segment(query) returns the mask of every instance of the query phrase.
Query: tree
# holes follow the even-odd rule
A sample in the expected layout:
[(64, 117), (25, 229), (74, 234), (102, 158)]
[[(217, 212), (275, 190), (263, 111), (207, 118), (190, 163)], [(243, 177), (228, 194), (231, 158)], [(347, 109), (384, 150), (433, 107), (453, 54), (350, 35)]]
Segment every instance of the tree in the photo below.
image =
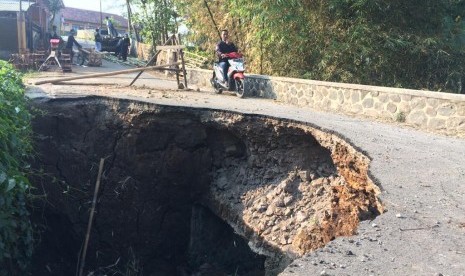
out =
[(175, 11), (173, 2), (169, 0), (134, 0), (133, 2), (139, 12), (133, 14), (133, 19), (136, 24), (142, 26), (141, 35), (145, 41), (147, 41), (153, 45), (159, 45), (164, 43), (168, 39), (170, 34), (175, 34), (177, 29), (176, 22), (177, 13)]
[(229, 1), (207, 0), (175, 0), (177, 7), (185, 17), (192, 32), (192, 41), (205, 49), (211, 50), (218, 39), (213, 25), (205, 7), (205, 2), (209, 5), (215, 20), (221, 28), (228, 28), (247, 57), (249, 70), (265, 74), (315, 79), (320, 80), (423, 89), (462, 92), (462, 76), (465, 70), (461, 64), (465, 53), (462, 46), (465, 41), (463, 16), (465, 4), (463, 0), (290, 0), (239, 0)]
[(51, 19), (50, 20), (50, 26), (54, 24), (55, 18), (57, 13), (63, 8), (64, 8), (62, 0), (49, 0), (45, 2), (47, 6), (48, 9), (52, 15)]

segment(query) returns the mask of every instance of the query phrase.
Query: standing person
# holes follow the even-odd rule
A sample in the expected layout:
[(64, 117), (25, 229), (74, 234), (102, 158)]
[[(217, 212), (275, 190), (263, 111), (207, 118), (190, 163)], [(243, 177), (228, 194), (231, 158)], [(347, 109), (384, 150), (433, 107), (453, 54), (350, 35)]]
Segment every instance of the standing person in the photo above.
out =
[(221, 39), (222, 39), (216, 46), (216, 53), (219, 59), (219, 66), (222, 68), (223, 72), (223, 85), (227, 84), (227, 71), (229, 66), (228, 59), (225, 55), (226, 54), (233, 52), (237, 52), (238, 50), (236, 46), (229, 39), (229, 33), (227, 29), (221, 31)]
[(98, 27), (95, 31), (94, 37), (95, 41), (95, 47), (96, 51), (101, 52), (102, 47), (101, 45), (102, 39), (101, 37), (99, 28)]
[(67, 42), (65, 47), (66, 53), (69, 53), (71, 58), (71, 64), (73, 59), (74, 54), (73, 49), (73, 45), (76, 45), (79, 49), (83, 47), (78, 43), (74, 37), (75, 31), (74, 29), (71, 29), (70, 34), (69, 34)]
[(123, 42), (123, 38), (119, 38), (121, 39), (118, 39), (118, 41), (116, 45), (115, 55), (119, 60), (121, 59), (122, 47), (121, 47)]
[(108, 16), (106, 16), (106, 21), (108, 32), (109, 35), (113, 37), (117, 37), (118, 35), (118, 34), (115, 28), (114, 27), (112, 22)]
[(58, 35), (57, 30), (57, 26), (55, 25), (52, 26), (52, 31), (50, 39), (60, 39), (60, 40), (62, 39), (60, 35)]
[(58, 48), (60, 51), (63, 47), (64, 42), (62, 38), (58, 33), (57, 31), (57, 27), (58, 26), (54, 25), (52, 27), (52, 32), (49, 37), (47, 42), (50, 48), (50, 40), (53, 39), (58, 39), (60, 40)]
[(129, 47), (131, 45), (129, 36), (130, 35), (126, 34), (125, 35), (121, 42), (120, 51), (121, 51), (120, 53), (123, 61), (126, 61), (127, 59)]

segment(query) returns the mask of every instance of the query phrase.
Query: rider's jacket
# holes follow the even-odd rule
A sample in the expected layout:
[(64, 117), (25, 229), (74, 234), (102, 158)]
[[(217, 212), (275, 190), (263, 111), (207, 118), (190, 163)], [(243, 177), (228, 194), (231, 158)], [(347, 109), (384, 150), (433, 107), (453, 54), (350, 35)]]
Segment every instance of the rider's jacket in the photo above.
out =
[(226, 61), (229, 59), (227, 58), (221, 58), (221, 54), (225, 54), (238, 51), (236, 46), (231, 42), (229, 44), (223, 41), (220, 41), (216, 46), (216, 53), (219, 59), (219, 62)]

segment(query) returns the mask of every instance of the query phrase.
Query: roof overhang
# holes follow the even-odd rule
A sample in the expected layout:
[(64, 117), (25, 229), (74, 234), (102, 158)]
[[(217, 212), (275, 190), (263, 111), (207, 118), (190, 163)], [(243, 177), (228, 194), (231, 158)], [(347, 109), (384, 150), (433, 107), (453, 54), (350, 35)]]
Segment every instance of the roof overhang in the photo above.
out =
[(0, 11), (5, 11), (14, 12), (14, 11), (18, 12), (20, 11), (20, 7), (23, 12), (27, 11), (31, 5), (35, 4), (35, 1), (21, 1), (21, 5), (19, 0), (7, 0), (5, 1), (1, 1), (0, 4)]

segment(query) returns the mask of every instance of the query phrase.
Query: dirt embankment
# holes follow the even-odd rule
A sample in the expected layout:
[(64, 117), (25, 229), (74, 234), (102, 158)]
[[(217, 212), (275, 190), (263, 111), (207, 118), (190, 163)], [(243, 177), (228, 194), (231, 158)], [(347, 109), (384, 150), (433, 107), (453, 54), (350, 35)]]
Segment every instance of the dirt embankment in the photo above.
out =
[[(302, 122), (340, 137), (365, 153), (372, 160), (368, 167), (368, 173), (381, 189), (380, 197), (385, 209), (384, 213), (369, 221), (361, 221), (354, 236), (335, 238), (324, 247), (306, 254), (289, 265), (280, 275), (445, 275), (462, 275), (465, 270), (463, 246), (465, 242), (465, 190), (463, 158), (465, 154), (465, 140), (430, 134), (391, 124), (386, 124), (284, 105), (274, 101), (253, 98), (239, 99), (230, 95), (217, 95), (209, 91), (177, 91), (174, 83), (165, 83), (146, 76), (135, 88), (123, 87), (133, 79), (133, 76), (88, 81), (93, 85), (44, 85), (31, 90), (30, 97), (77, 98), (88, 95), (101, 95), (113, 98), (132, 99), (150, 104), (195, 108), (202, 110), (213, 109), (265, 116)], [(270, 206), (272, 202), (267, 202), (266, 195), (281, 192), (274, 189), (282, 183), (283, 193), (287, 187), (296, 188), (295, 182), (305, 185), (306, 176), (292, 169), (283, 174), (283, 178), (273, 183), (274, 187), (263, 191), (265, 205)], [(346, 169), (353, 166), (350, 161), (333, 161), (331, 173), (336, 168), (340, 177)], [(347, 192), (335, 192), (338, 198), (351, 198), (352, 188)], [(255, 210), (248, 209), (252, 221)], [(359, 194), (363, 189), (352, 187)], [(310, 186), (319, 182), (312, 179)], [(331, 154), (340, 150), (331, 148)], [(363, 171), (363, 165), (355, 166)], [(289, 243), (289, 237), (281, 242)], [(344, 176), (349, 180), (353, 176)], [(295, 204), (287, 201), (283, 204)], [(331, 193), (331, 188), (324, 192)]]
[[(132, 248), (132, 254), (147, 268), (155, 255), (167, 262), (153, 269), (165, 268), (171, 259), (176, 264), (172, 269), (178, 269), (191, 257), (201, 263), (207, 261), (191, 253), (205, 250), (187, 246), (200, 238), (192, 237), (193, 229), (202, 229), (202, 221), (193, 220), (192, 213), (198, 204), (203, 205), (234, 228), (235, 232), (247, 239), (254, 250), (267, 258), (264, 268), (270, 276), (282, 270), (289, 260), (321, 247), (338, 236), (354, 235), (360, 219), (368, 219), (380, 214), (383, 209), (376, 196), (379, 191), (367, 175), (368, 158), (337, 136), (323, 132), (305, 124), (234, 113), (149, 105), (125, 100), (110, 100), (101, 98), (48, 101), (36, 104), (46, 112), (35, 119), (38, 151), (43, 153), (37, 166), (57, 180), (56, 185), (39, 185), (48, 198), (47, 213), (54, 214), (68, 222), (69, 230), (77, 236), (83, 236), (86, 213), (78, 210), (85, 210), (92, 191), (92, 182), (98, 157), (105, 156), (108, 163), (105, 171), (91, 250), (105, 252), (104, 256), (90, 264), (96, 269), (118, 256), (129, 258), (127, 248)], [(238, 256), (247, 256), (243, 250)], [(175, 241), (174, 250), (170, 244)]]

